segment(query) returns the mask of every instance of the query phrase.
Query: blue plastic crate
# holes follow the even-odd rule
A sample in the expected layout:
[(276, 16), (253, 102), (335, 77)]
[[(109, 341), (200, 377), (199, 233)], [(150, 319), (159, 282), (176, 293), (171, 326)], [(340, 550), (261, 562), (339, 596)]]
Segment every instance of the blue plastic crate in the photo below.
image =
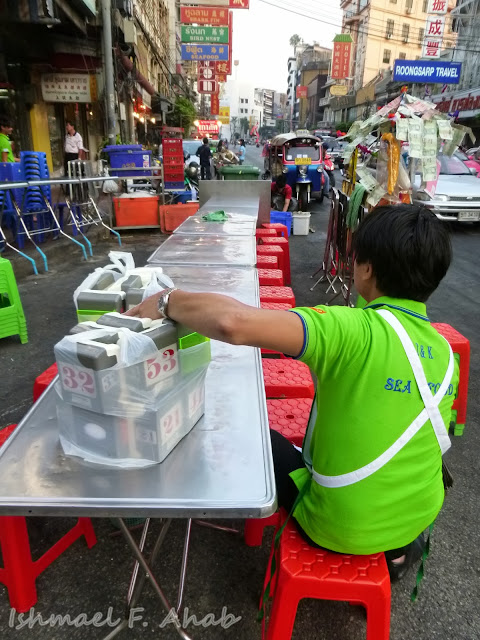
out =
[(188, 190), (180, 189), (182, 190), (170, 190), (170, 192), (174, 198), (174, 203), (184, 204), (191, 201), (195, 199), (192, 195), (192, 191)]
[(167, 182), (166, 180), (164, 187), (166, 190), (173, 191), (182, 191), (183, 193), (184, 187), (184, 183), (182, 182)]
[[(129, 173), (126, 171), (116, 172), (115, 169), (121, 169), (151, 167), (152, 165), (152, 151), (137, 150), (133, 151), (125, 151), (110, 153), (110, 159), (111, 175), (118, 175), (125, 178), (129, 177)], [(152, 172), (149, 170), (144, 172), (140, 171), (132, 171), (131, 176), (130, 177), (151, 176)]]
[(292, 223), (292, 212), (287, 212), (271, 211), (270, 218), (270, 223), (279, 223), (284, 225), (287, 227), (288, 235), (289, 236), (291, 235)]

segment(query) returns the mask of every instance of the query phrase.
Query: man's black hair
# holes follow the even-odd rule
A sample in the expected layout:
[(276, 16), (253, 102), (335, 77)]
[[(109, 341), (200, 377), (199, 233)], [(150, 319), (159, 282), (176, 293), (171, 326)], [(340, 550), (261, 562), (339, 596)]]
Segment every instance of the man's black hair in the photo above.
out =
[(282, 173), (276, 179), (275, 183), (278, 189), (279, 187), (280, 189), (285, 187), (287, 183), (287, 179), (286, 175)]
[(446, 274), (452, 260), (452, 248), (448, 229), (433, 213), (424, 207), (406, 204), (379, 207), (365, 217), (359, 226), (355, 236), (354, 244), (356, 260), (359, 265), (370, 261), (377, 284), (377, 289), (387, 296), (425, 302), (435, 290)]
[(203, 137), (203, 144), (209, 144), (209, 140), (206, 136), (204, 139)]
[(0, 118), (0, 127), (7, 128), (8, 128), (12, 127), (12, 123), (7, 117), (3, 116), (1, 117)]

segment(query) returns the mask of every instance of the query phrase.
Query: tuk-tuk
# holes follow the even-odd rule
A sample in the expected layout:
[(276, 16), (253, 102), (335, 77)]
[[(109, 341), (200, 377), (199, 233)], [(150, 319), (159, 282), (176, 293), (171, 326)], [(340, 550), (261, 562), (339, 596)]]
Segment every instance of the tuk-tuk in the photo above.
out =
[(312, 198), (322, 201), (323, 197), (324, 178), (323, 151), (320, 139), (304, 132), (298, 132), (279, 135), (272, 139), (268, 149), (265, 149), (265, 172), (262, 178), (274, 180), (283, 173), (287, 175), (287, 182), (292, 188), (293, 193), (297, 197), (300, 210), (304, 210)]

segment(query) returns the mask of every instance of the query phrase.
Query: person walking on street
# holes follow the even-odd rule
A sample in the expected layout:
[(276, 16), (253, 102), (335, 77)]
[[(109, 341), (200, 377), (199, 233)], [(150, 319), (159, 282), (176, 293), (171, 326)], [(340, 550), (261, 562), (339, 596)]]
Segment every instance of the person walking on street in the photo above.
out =
[(13, 128), (11, 122), (5, 118), (0, 119), (0, 162), (15, 162), (15, 158), (12, 149), (10, 138)]
[(240, 165), (243, 165), (245, 160), (246, 152), (245, 143), (244, 139), (240, 139), (239, 144), (240, 142), (240, 146), (238, 154), (239, 162)]
[(209, 144), (209, 140), (205, 137), (203, 140), (203, 144), (197, 149), (196, 155), (200, 158), (201, 174), (201, 179), (211, 180), (211, 161), (212, 155)]
[(67, 121), (66, 126), (66, 130), (65, 145), (64, 149), (65, 153), (64, 165), (65, 175), (68, 175), (68, 162), (73, 160), (84, 159), (86, 150), (83, 145), (83, 140), (81, 135), (76, 131), (75, 126), (71, 121)]

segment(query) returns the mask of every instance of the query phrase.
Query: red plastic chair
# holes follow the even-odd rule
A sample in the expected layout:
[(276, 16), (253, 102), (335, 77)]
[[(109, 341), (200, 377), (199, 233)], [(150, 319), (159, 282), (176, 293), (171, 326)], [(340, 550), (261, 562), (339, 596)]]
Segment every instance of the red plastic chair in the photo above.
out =
[(314, 398), (314, 384), (308, 366), (295, 360), (286, 358), (281, 360), (273, 359), (262, 359), (262, 363), (266, 396), (268, 399), (283, 398)]
[(285, 280), (286, 268), (286, 255), (282, 247), (278, 245), (263, 244), (259, 244), (257, 247), (257, 258), (264, 255), (273, 256), (277, 257), (278, 263), (278, 268), (281, 269), (284, 274), (284, 278)]
[(264, 529), (269, 526), (273, 526), (278, 528), (280, 520), (280, 514), (278, 511), (268, 518), (256, 519), (250, 519), (245, 521), (244, 538), (247, 546), (256, 547), (261, 546), (262, 544)]
[(267, 408), (270, 428), (280, 433), (293, 444), (299, 447), (302, 446), (307, 427), (313, 400), (309, 398), (287, 398), (283, 399), (267, 399)]
[(58, 373), (57, 363), (55, 363), (47, 369), (35, 379), (33, 391), (33, 399), (34, 403), (36, 402), (48, 387)]
[[(267, 633), (267, 640), (290, 640), (292, 634), (299, 601), (303, 598), (312, 598), (339, 601), (347, 601), (351, 604), (360, 604), (365, 607), (367, 614), (367, 640), (388, 640), (390, 628), (391, 591), (390, 580), (386, 560), (383, 553), (359, 556), (333, 553), (326, 550), (314, 548), (302, 539), (293, 522), (289, 520), (280, 539), (280, 543), (277, 574), (274, 580), (273, 603)], [(280, 515), (281, 523), (285, 518), (285, 513), (281, 510)], [(265, 582), (265, 587), (270, 579), (268, 570)]]
[(277, 237), (277, 233), (275, 229), (256, 228), (256, 234), (257, 244), (259, 240), (259, 239), (263, 237)]
[(468, 397), (469, 367), (470, 367), (470, 341), (448, 324), (440, 323), (432, 323), (432, 325), (449, 343), (454, 353), (460, 355), (458, 393), (452, 409), (457, 411), (456, 426), (455, 424), (454, 434), (459, 436), (463, 434), (465, 426)]
[[(0, 569), (0, 582), (6, 586), (11, 607), (20, 613), (29, 611), (37, 602), (36, 578), (81, 536), (85, 536), (89, 549), (96, 544), (96, 538), (90, 518), (79, 518), (75, 526), (35, 562), (32, 558), (26, 520), (24, 516), (0, 516), (0, 547), (4, 565)], [(17, 425), (13, 424), (0, 431), (0, 447), (5, 442)]]
[(289, 246), (289, 242), (287, 238), (279, 237), (261, 237), (259, 241), (260, 241), (260, 245), (267, 245), (279, 246), (283, 249), (285, 253), (284, 272), (285, 282), (287, 285), (291, 284), (290, 261)]
[(258, 268), (258, 272), (259, 282), (260, 286), (284, 286), (284, 279), (283, 272), (279, 269), (262, 269)]
[(289, 235), (287, 226), (281, 223), (263, 223), (262, 226), (263, 227), (267, 229), (275, 229), (276, 233), (278, 237), (283, 237), (288, 239)]
[(275, 269), (279, 268), (278, 265), (278, 260), (277, 256), (271, 255), (257, 255), (257, 264), (256, 262), (257, 269), (263, 268), (270, 269)]
[(291, 307), (295, 307), (295, 297), (293, 291), (290, 287), (283, 286), (283, 287), (264, 286), (260, 286), (260, 301), (270, 303), (287, 303), (291, 305)]

